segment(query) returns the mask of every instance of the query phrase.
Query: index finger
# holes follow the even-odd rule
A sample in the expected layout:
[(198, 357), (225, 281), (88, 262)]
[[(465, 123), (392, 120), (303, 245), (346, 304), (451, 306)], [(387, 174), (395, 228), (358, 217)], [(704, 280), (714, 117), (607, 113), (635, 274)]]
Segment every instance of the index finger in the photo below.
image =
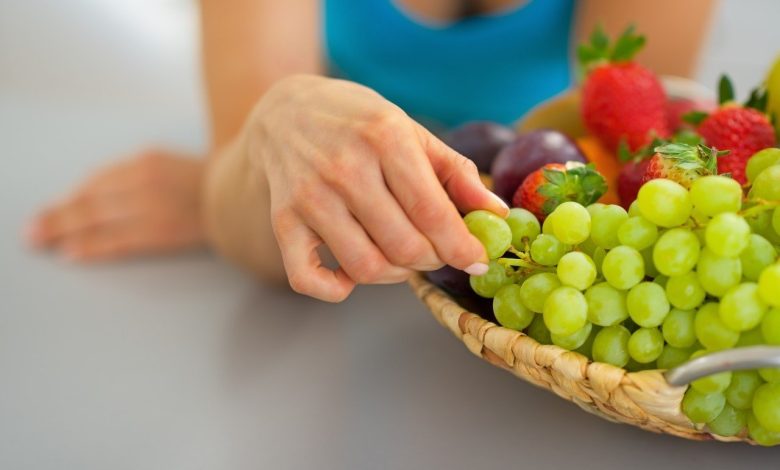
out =
[(475, 275), (480, 275), (486, 272), (488, 259), (483, 246), (468, 230), (459, 212), (440, 183), (427, 157), (419, 146), (401, 144), (399, 149), (406, 158), (390, 158), (382, 160), (383, 171), (388, 187), (415, 226), (429, 239), (440, 259), (449, 265)]

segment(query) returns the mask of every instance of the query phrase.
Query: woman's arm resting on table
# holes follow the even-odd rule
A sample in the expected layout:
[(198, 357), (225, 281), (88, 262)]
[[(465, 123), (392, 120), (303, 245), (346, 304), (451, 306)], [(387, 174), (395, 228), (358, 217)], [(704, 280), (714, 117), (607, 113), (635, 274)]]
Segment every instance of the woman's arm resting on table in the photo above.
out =
[[(163, 149), (152, 149), (133, 154), (91, 175), (65, 197), (42, 210), (33, 219), (28, 230), (28, 239), (35, 247), (52, 249), (75, 260), (94, 261), (173, 251), (200, 245), (206, 240), (202, 220), (201, 195), (207, 159)], [(212, 154), (237, 134), (249, 111), (263, 93), (279, 78), (292, 73), (319, 72), (318, 0), (201, 0), (203, 62), (209, 99)]]

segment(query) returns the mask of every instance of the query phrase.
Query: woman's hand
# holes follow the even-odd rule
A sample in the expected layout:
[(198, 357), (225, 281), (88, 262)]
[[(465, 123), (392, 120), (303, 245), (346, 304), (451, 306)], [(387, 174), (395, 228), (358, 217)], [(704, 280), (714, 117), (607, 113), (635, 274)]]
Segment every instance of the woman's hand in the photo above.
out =
[(81, 261), (94, 261), (120, 258), (135, 255), (165, 252), (197, 246), (204, 240), (200, 211), (200, 190), (205, 162), (178, 154), (160, 151), (148, 151), (131, 157), (94, 174), (65, 199), (46, 208), (35, 217), (28, 230), (28, 239), (34, 246), (53, 249), (70, 259)]
[[(295, 291), (329, 301), (340, 301), (347, 297), (356, 284), (396, 283), (407, 279), (414, 270), (433, 270), (446, 263), (475, 275), (486, 272), (488, 259), (479, 241), (469, 233), (458, 212), (486, 209), (505, 216), (508, 212), (507, 206), (483, 186), (474, 164), (448, 147), (395, 106), (368, 88), (349, 82), (313, 76), (296, 76), (281, 81), (269, 91), (254, 110), (246, 128), (246, 151), (255, 174), (269, 190), (271, 224), (280, 249), (289, 282)], [(323, 266), (317, 248), (324, 242), (341, 265), (333, 271)]]

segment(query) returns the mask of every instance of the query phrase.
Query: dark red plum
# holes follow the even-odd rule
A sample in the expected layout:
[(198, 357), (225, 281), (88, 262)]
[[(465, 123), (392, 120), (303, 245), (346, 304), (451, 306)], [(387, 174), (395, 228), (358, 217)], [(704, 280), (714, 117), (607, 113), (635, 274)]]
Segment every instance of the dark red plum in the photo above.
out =
[(542, 129), (520, 135), (511, 143), (505, 146), (499, 153), (493, 163), (491, 173), (494, 185), (494, 192), (506, 201), (511, 202), (513, 195), (526, 176), (548, 163), (564, 163), (570, 161), (586, 163), (586, 158), (574, 141), (564, 134), (554, 130)]
[(431, 282), (454, 296), (468, 296), (475, 295), (470, 286), (469, 279), (469, 275), (463, 271), (457, 269), (450, 266), (445, 266), (437, 270), (428, 272), (426, 274), (427, 279)]
[(486, 121), (475, 121), (464, 124), (442, 136), (443, 141), (459, 153), (474, 161), (480, 172), (489, 173), (494, 159), (501, 149), (516, 138), (516, 134), (512, 129), (499, 124)]

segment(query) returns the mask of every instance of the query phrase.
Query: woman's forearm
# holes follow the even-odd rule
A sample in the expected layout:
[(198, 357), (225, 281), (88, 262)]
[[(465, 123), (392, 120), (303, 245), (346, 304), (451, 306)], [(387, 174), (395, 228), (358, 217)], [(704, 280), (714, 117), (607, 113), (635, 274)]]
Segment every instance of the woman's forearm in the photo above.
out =
[(280, 282), (284, 280), (284, 270), (278, 247), (270, 223), (270, 198), (268, 185), (262, 168), (256, 165), (252, 165), (248, 157), (246, 133), (241, 131), (232, 141), (227, 144), (210, 160), (205, 180), (203, 198), (203, 213), (207, 236), (213, 248), (232, 261), (264, 279)]
[(638, 31), (652, 39), (640, 54), (639, 61), (660, 75), (674, 75), (690, 77), (694, 74), (697, 60), (717, 4), (717, 0), (689, 0), (682, 2), (674, 0), (639, 1), (611, 0), (580, 0), (578, 4), (576, 32), (579, 42), (586, 39), (597, 24), (601, 24), (610, 35), (619, 34), (628, 24), (635, 24)]
[(211, 135), (211, 150), (217, 149), (226, 144), (238, 133), (251, 109), (268, 88), (281, 78), (296, 73), (319, 73), (321, 69), (320, 24), (320, 0), (201, 0), (202, 64), (208, 101)]

